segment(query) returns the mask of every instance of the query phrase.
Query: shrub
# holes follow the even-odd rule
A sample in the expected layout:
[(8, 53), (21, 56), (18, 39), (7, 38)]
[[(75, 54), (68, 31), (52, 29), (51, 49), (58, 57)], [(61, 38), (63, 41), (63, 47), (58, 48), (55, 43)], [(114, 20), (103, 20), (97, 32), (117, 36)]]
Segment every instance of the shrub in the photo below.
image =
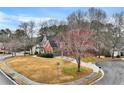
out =
[(39, 52), (35, 51), (34, 55), (38, 55), (38, 53)]
[(111, 57), (111, 54), (108, 50), (102, 49), (100, 55), (107, 57)]
[(115, 56), (118, 58), (120, 58), (120, 55)]
[(54, 57), (53, 53), (40, 53), (36, 56), (48, 58), (53, 58)]
[(124, 56), (124, 53), (122, 52), (121, 51), (121, 56)]
[(105, 55), (103, 56), (107, 57), (111, 57), (111, 55), (109, 51), (105, 52)]
[(3, 54), (3, 52), (0, 52), (0, 54)]

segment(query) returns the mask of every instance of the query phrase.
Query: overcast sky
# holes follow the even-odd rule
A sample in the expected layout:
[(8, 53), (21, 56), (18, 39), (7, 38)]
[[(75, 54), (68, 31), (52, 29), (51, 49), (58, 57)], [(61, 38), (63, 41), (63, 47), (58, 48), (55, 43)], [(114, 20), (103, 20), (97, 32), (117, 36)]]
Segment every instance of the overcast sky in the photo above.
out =
[[(26, 8), (22, 7), (24, 8), (15, 8), (3, 7), (5, 8), (0, 8), (0, 29), (5, 28), (9, 28), (15, 30), (21, 22), (29, 21), (32, 20), (36, 22), (37, 23), (41, 21), (41, 22), (44, 21), (51, 19), (64, 20), (66, 20), (66, 17), (71, 13), (74, 11), (81, 9), (81, 10), (86, 11), (87, 11), (88, 8), (84, 7), (80, 8), (82, 7), (71, 7), (69, 8), (65, 7), (57, 8), (59, 7), (49, 8), (51, 7), (47, 8), (42, 8), (44, 7), (36, 8), (31, 8), (33, 7)], [(102, 8), (110, 17), (113, 13), (118, 12), (124, 11), (124, 8)]]

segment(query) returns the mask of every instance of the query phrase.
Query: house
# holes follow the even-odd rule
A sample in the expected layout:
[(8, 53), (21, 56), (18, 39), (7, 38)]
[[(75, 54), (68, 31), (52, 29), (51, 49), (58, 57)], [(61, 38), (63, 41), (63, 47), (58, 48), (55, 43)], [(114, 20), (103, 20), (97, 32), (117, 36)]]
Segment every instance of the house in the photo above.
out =
[(124, 56), (124, 47), (122, 47), (120, 53), (121, 56)]
[(112, 57), (112, 54), (115, 58), (116, 57), (121, 55), (121, 49), (115, 48), (114, 51), (112, 48), (110, 51)]
[(42, 53), (49, 53), (53, 52), (53, 48), (51, 43), (50, 40), (48, 40), (46, 35), (44, 35), (43, 40), (42, 39), (41, 43), (37, 44), (34, 46), (33, 46), (32, 50), (34, 55), (35, 52)]
[(114, 51), (113, 50), (112, 48), (111, 51), (110, 50), (111, 54), (111, 56), (113, 52), (114, 52), (114, 57), (119, 56), (124, 56), (124, 46), (120, 48), (115, 48)]

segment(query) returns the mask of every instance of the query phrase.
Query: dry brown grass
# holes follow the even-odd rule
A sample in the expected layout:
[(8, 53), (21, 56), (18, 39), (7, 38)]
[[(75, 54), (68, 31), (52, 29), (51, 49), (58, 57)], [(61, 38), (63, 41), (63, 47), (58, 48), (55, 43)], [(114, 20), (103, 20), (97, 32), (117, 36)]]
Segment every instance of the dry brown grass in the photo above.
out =
[[(23, 57), (25, 56), (21, 56), (19, 57), (15, 57), (7, 59), (5, 61), (8, 65), (10, 67), (19, 73), (25, 76), (34, 81), (44, 83), (60, 83), (72, 81), (88, 75), (92, 72), (92, 70), (88, 68), (84, 67), (83, 66), (84, 70), (79, 73), (75, 72), (72, 74), (70, 74), (64, 73), (63, 68), (66, 67), (72, 67), (70, 66), (76, 67), (77, 65), (70, 62), (64, 62), (64, 60), (55, 58), (47, 58), (35, 57), (27, 56)], [(55, 62), (60, 62), (59, 74), (57, 68), (55, 64), (57, 63)]]

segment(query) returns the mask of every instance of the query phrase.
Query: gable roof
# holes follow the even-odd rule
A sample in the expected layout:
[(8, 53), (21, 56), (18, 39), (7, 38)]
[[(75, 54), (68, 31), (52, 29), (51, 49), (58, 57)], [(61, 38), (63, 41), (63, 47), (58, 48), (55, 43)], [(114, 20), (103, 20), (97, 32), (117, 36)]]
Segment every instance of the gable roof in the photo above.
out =
[(55, 37), (51, 36), (48, 36), (44, 35), (40, 43), (39, 44), (41, 45), (46, 41), (50, 43), (51, 47), (57, 47), (57, 45), (53, 39)]

